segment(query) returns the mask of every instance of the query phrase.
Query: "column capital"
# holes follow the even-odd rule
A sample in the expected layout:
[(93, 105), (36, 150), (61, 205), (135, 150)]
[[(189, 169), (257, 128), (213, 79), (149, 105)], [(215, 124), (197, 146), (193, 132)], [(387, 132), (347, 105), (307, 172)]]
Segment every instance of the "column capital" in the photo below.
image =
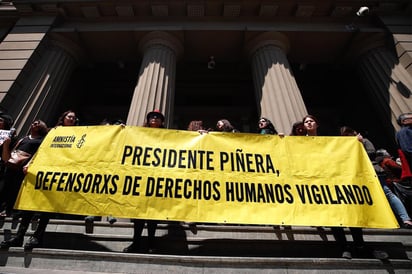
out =
[(145, 35), (139, 42), (139, 50), (144, 53), (148, 48), (158, 45), (161, 45), (167, 47), (173, 51), (178, 59), (183, 53), (183, 46), (181, 41), (176, 37), (166, 32), (160, 31), (154, 31)]
[(76, 43), (71, 40), (68, 39), (61, 35), (56, 33), (52, 33), (51, 35), (50, 33), (50, 39), (49, 44), (58, 48), (62, 49), (72, 57), (75, 61), (75, 62), (80, 63), (85, 60), (85, 56), (86, 56), (82, 48)]
[(247, 42), (246, 47), (246, 53), (250, 56), (251, 56), (259, 49), (266, 46), (274, 46), (280, 49), (286, 54), (287, 54), (290, 48), (290, 44), (289, 40), (287, 36), (279, 32), (265, 32), (255, 37), (251, 40)]
[(361, 56), (372, 50), (382, 49), (386, 47), (387, 43), (386, 37), (384, 33), (377, 33), (372, 35), (364, 36), (358, 35), (354, 37), (351, 48), (349, 50), (347, 56), (351, 60), (355, 61)]

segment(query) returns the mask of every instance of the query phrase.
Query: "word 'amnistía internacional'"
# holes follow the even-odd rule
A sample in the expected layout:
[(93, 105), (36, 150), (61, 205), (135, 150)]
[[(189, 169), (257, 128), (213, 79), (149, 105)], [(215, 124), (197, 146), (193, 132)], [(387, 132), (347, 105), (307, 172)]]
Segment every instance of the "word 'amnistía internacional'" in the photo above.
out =
[(45, 171), (38, 171), (36, 176), (35, 189), (42, 191), (85, 193), (100, 195), (116, 195), (120, 190), (122, 195), (153, 197), (176, 199), (211, 200), (217, 201), (223, 198), (228, 202), (268, 203), (293, 204), (298, 200), (303, 204), (326, 204), (335, 205), (344, 204), (373, 205), (372, 196), (367, 186), (351, 185), (323, 185), (264, 183), (240, 182), (226, 182), (222, 185), (218, 180), (206, 180), (165, 177), (122, 176), (110, 174), (77, 173)]

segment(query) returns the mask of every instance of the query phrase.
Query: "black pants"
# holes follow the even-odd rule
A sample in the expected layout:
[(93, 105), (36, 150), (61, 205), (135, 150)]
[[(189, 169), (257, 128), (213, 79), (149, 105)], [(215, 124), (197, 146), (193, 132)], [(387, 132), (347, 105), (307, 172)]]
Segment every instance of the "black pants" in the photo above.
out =
[(18, 170), (19, 171), (15, 170), (7, 169), (4, 175), (4, 186), (1, 192), (0, 193), (0, 205), (2, 206), (2, 210), (5, 209), (9, 215), (13, 208), (17, 198), (21, 185), (25, 175), (22, 171)]
[[(334, 237), (339, 246), (342, 250), (346, 250), (349, 248), (347, 240), (345, 235), (344, 228), (340, 227), (332, 227), (331, 229)], [(364, 245), (363, 232), (362, 228), (359, 228), (349, 227), (353, 240), (353, 245), (356, 247), (361, 247)]]
[(134, 228), (133, 243), (135, 244), (139, 244), (141, 237), (145, 224), (146, 223), (147, 223), (148, 235), (148, 242), (149, 246), (152, 246), (154, 242), (155, 237), (155, 233), (157, 228), (158, 221), (154, 220), (136, 219), (132, 219), (132, 220), (134, 224)]
[(41, 242), (43, 238), (44, 234), (45, 231), (50, 219), (50, 214), (48, 213), (40, 213), (33, 211), (22, 211), (22, 217), (19, 228), (16, 235), (23, 238), (28, 228), (31, 221), (35, 214), (40, 214), (40, 217), (38, 226), (33, 235), (35, 237)]

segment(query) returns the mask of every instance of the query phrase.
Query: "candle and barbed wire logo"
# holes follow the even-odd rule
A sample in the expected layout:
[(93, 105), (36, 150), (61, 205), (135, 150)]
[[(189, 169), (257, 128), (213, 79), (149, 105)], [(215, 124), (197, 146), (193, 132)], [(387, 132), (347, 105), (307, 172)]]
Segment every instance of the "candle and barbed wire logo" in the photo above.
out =
[(84, 144), (86, 140), (85, 141), (87, 134), (83, 134), (80, 139), (77, 143), (77, 148), (81, 148)]

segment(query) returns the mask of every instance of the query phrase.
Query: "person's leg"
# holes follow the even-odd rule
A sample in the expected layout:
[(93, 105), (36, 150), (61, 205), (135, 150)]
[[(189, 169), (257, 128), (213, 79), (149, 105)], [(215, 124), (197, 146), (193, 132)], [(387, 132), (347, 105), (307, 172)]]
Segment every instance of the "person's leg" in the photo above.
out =
[(354, 246), (357, 247), (363, 247), (365, 243), (364, 241), (362, 228), (355, 227), (351, 227), (349, 228), (353, 239)]
[(34, 216), (34, 212), (30, 211), (22, 211), (22, 218), (20, 222), (20, 224), (15, 236), (11, 238), (0, 243), (0, 248), (17, 247), (22, 246), (23, 244), (24, 236), (28, 228), (32, 218)]
[(149, 253), (153, 253), (155, 250), (155, 235), (157, 227), (158, 222), (153, 220), (149, 220), (147, 221), (148, 237), (148, 245)]
[(357, 254), (355, 255), (362, 257), (368, 257), (372, 256), (377, 259), (384, 260), (388, 259), (389, 255), (385, 251), (373, 249), (369, 247), (366, 246), (364, 241), (362, 228), (357, 228), (351, 227), (350, 229), (352, 236), (354, 244), (354, 248), (355, 248)]
[(395, 195), (387, 185), (383, 185), (384, 192), (389, 202), (391, 207), (397, 218), (401, 220), (403, 226), (407, 227), (408, 228), (412, 228), (412, 222), (404, 205), (397, 195)]
[(352, 258), (350, 250), (348, 245), (347, 242), (344, 230), (344, 228), (340, 227), (331, 227), (331, 230), (336, 242), (342, 253), (342, 257), (345, 258), (350, 259)]
[(41, 213), (40, 216), (39, 223), (37, 228), (33, 234), (33, 236), (29, 238), (29, 240), (24, 246), (25, 249), (30, 249), (41, 246), (42, 244), (44, 234), (50, 219), (50, 214), (48, 213)]
[(140, 241), (144, 226), (145, 222), (145, 220), (139, 219), (132, 219), (133, 225), (133, 240), (131, 244), (127, 247), (123, 249), (123, 252), (128, 253), (138, 252), (139, 250), (140, 245)]
[(6, 182), (3, 190), (5, 197), (4, 195), (4, 200), (5, 208), (7, 216), (10, 216), (17, 198), (20, 188), (21, 185), (24, 178), (24, 174), (21, 172), (8, 171), (7, 173), (6, 171), (5, 178)]

